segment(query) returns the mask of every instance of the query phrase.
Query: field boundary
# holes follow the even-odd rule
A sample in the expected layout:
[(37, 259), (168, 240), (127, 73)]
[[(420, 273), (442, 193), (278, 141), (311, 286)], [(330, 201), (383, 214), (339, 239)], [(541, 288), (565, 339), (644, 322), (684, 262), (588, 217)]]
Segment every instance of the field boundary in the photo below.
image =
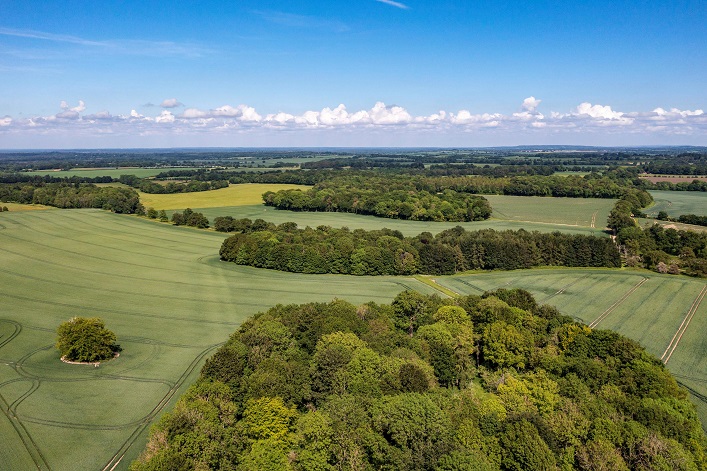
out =
[(695, 299), (692, 304), (678, 329), (671, 340), (668, 346), (660, 358), (663, 363), (667, 364), (677, 347), (697, 311), (707, 292), (707, 285), (705, 285)]
[(635, 285), (624, 294), (620, 299), (615, 302), (593, 321), (589, 325), (590, 328), (595, 328), (599, 323), (605, 319), (619, 306), (634, 292), (649, 279), (645, 277)]

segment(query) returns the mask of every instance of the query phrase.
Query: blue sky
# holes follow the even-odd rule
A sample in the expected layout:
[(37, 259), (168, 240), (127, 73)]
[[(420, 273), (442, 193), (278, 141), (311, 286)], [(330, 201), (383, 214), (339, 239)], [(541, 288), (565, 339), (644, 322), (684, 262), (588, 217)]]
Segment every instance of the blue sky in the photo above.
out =
[(707, 28), (707, 1), (424, 1), (420, 0), (294, 1), (184, 1), (180, 2), (0, 0), (0, 148), (57, 147), (242, 146), (300, 145), (465, 146), (533, 144), (707, 144)]

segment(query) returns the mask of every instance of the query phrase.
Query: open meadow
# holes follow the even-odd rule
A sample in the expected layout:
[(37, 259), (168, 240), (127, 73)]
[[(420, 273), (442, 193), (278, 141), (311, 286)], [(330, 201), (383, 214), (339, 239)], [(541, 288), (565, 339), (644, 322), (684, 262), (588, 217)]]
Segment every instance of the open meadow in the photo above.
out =
[[(247, 317), (278, 303), (325, 302), (337, 297), (359, 304), (366, 301), (389, 302), (399, 291), (408, 288), (431, 294), (435, 285), (404, 277), (356, 277), (332, 275), (304, 275), (256, 269), (218, 261), (218, 250), (225, 234), (164, 224), (138, 217), (93, 210), (4, 212), (0, 216), (0, 296), (3, 300), (0, 325), (0, 430), (4, 440), (0, 461), (11, 469), (125, 469), (145, 445), (148, 428), (176, 399), (196, 377), (203, 362)], [(602, 328), (612, 328), (640, 341), (658, 357), (670, 346), (669, 367), (696, 396), (707, 396), (707, 341), (702, 334), (707, 328), (707, 303), (698, 302), (706, 281), (639, 271), (583, 269), (544, 269), (435, 277), (436, 282), (457, 293), (477, 293), (500, 287), (521, 287), (530, 290), (542, 302), (554, 304), (564, 312)], [(99, 316), (116, 335), (123, 350), (119, 358), (94, 366), (63, 364), (54, 348), (56, 326), (74, 316)], [(313, 214), (332, 218), (329, 223), (339, 225), (353, 214)], [(697, 401), (703, 421), (707, 421), (706, 403)], [(680, 325), (691, 313), (687, 328), (680, 332)]]

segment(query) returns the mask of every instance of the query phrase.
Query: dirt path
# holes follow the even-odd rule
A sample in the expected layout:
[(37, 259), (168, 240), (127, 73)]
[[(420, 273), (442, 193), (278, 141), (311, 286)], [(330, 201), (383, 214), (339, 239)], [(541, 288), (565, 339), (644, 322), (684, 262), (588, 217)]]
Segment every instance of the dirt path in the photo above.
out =
[(687, 329), (691, 321), (698, 309), (707, 292), (707, 285), (705, 285), (693, 302), (691, 306), (677, 331), (671, 340), (671, 341), (661, 357), (664, 364), (667, 364)]

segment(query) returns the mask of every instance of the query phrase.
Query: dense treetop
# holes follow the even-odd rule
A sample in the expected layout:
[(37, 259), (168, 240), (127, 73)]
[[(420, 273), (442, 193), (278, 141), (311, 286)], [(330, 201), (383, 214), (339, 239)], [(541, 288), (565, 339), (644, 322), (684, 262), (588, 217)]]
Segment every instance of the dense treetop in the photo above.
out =
[(389, 306), (370, 303), (357, 307), (343, 301), (277, 306), (248, 320), (204, 365), (200, 378), (152, 430), (146, 450), (130, 467), (134, 471), (187, 469), (258, 470), (513, 470), (702, 470), (707, 466), (707, 441), (692, 404), (662, 363), (633, 341), (609, 331), (591, 329), (564, 316), (549, 306), (539, 306), (525, 290), (506, 289), (482, 295), (445, 300), (408, 291), (400, 293)]
[(95, 362), (110, 359), (122, 349), (116, 343), (117, 339), (115, 334), (106, 328), (104, 322), (98, 318), (75, 317), (63, 323), (58, 327), (56, 347), (59, 351), (63, 359), (78, 362)]
[(373, 231), (341, 229), (324, 226), (300, 229), (292, 222), (277, 225), (260, 220), (216, 218), (214, 227), (218, 230), (239, 232), (224, 241), (220, 250), (221, 259), (244, 265), (303, 273), (337, 273), (359, 275), (451, 274), (471, 269), (515, 269), (542, 266), (569, 266), (618, 267), (621, 263), (618, 251), (609, 238), (571, 234), (486, 229), (478, 231), (468, 231), (458, 226), (435, 235), (427, 232), (414, 237), (404, 237), (400, 232), (387, 229)]

